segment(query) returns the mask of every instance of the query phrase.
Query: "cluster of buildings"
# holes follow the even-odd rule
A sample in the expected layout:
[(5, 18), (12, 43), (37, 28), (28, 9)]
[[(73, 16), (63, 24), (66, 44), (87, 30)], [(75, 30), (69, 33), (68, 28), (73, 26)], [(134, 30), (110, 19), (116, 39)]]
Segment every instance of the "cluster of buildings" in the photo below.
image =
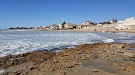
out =
[(76, 29), (101, 29), (99, 30), (104, 29), (108, 29), (106, 30), (110, 29), (121, 30), (131, 29), (135, 28), (135, 21), (134, 17), (130, 17), (132, 18), (128, 18), (122, 21), (118, 21), (116, 18), (108, 21), (97, 23), (99, 24), (95, 23), (91, 22), (93, 21), (86, 21), (79, 25), (70, 23), (66, 23), (65, 21), (62, 23), (58, 25), (57, 24), (53, 24), (49, 26), (44, 26), (36, 27), (32, 27), (28, 28), (24, 27), (8, 28), (11, 29), (31, 29), (46, 30), (61, 30)]
[(40, 29), (43, 30), (41, 29), (46, 30), (64, 30), (73, 29), (77, 29), (77, 26), (80, 26), (75, 24), (70, 23), (66, 23), (65, 20), (62, 24), (56, 25), (58, 24), (53, 24), (49, 26), (41, 26), (36, 28), (36, 29)]
[(86, 21), (84, 22), (80, 25), (70, 23), (66, 23), (64, 20), (64, 22), (58, 25), (57, 24), (53, 24), (49, 26), (41, 26), (36, 28), (36, 29), (40, 29), (43, 30), (41, 29), (48, 30), (63, 30), (76, 29), (86, 28), (90, 27), (94, 25), (97, 25), (95, 24), (94, 23), (90, 21)]
[(109, 29), (112, 30), (110, 29), (115, 30), (131, 30), (135, 29), (135, 18), (133, 17), (129, 17), (131, 18), (126, 18), (126, 19), (122, 21), (118, 21), (116, 18), (108, 21), (97, 23), (99, 24), (94, 24), (93, 22), (89, 21), (87, 21), (81, 24), (81, 28), (86, 29), (90, 29), (88, 30), (92, 29), (90, 30), (94, 29), (93, 30), (97, 29), (102, 31), (103, 29), (103, 31), (106, 30), (108, 31)]

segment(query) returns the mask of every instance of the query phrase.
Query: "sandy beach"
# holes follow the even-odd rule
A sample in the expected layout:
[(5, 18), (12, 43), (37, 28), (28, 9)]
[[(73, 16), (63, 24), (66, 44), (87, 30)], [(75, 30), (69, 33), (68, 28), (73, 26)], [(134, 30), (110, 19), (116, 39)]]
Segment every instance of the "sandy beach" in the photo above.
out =
[(121, 30), (117, 30), (113, 28), (108, 28), (110, 29), (106, 28), (92, 28), (88, 29), (82, 28), (80, 29), (76, 29), (62, 30), (55, 30), (55, 31), (68, 32), (77, 32), (75, 31), (82, 32), (115, 32), (113, 33), (122, 32), (131, 33), (135, 33), (135, 29)]
[(116, 43), (96, 43), (94, 44), (86, 44), (80, 45), (75, 48), (66, 49), (66, 48), (61, 50), (64, 50), (60, 52), (50, 52), (45, 50), (39, 51), (35, 51), (22, 54), (18, 55), (11, 55), (0, 58), (0, 70), (1, 74), (0, 75), (84, 75), (82, 74), (87, 75), (134, 75), (135, 73), (135, 50), (135, 44)]

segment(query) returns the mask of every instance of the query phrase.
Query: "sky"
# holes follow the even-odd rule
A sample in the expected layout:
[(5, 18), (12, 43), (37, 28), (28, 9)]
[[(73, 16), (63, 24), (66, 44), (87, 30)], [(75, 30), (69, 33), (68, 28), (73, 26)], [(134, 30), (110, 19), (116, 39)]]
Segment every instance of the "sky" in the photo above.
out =
[(66, 21), (66, 23), (80, 24), (85, 21), (88, 20), (89, 20), (96, 23), (105, 21), (110, 20), (112, 20), (112, 18), (116, 18), (119, 20), (123, 20), (130, 17), (135, 17), (135, 0), (0, 0), (0, 29), (5, 29), (11, 27), (18, 27), (16, 26), (23, 27), (31, 27), (44, 26), (48, 26), (52, 24), (60, 24), (64, 21)]

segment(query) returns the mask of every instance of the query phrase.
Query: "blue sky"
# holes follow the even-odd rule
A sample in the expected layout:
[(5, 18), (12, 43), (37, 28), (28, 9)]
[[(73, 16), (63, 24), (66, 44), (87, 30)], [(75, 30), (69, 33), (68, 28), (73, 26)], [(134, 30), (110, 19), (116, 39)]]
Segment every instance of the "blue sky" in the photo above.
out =
[(67, 23), (71, 23), (80, 24), (85, 21), (88, 20), (90, 20), (94, 22), (99, 22), (103, 21), (110, 20), (113, 18), (117, 18), (119, 20), (123, 20), (126, 18), (131, 17), (135, 17), (135, 0), (0, 0), (0, 29), (12, 27), (16, 27), (18, 26), (23, 27), (42, 26), (53, 24), (59, 24), (66, 20)]

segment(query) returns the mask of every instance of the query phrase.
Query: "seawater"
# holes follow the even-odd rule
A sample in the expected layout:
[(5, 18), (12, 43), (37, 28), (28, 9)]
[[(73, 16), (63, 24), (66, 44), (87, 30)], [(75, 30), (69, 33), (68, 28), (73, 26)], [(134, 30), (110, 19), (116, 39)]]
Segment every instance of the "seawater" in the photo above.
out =
[(49, 31), (43, 31), (25, 30), (5, 30), (0, 32), (0, 57), (2, 57), (11, 54), (19, 54), (32, 51), (39, 50), (51, 50), (56, 49), (56, 50), (63, 47), (63, 48), (65, 47), (69, 48), (73, 47), (77, 45), (84, 44), (88, 44), (100, 42), (106, 42), (104, 43), (115, 42), (119, 42), (134, 43), (135, 41), (135, 36), (134, 34), (122, 33), (117, 33), (95, 32), (67, 32)]

